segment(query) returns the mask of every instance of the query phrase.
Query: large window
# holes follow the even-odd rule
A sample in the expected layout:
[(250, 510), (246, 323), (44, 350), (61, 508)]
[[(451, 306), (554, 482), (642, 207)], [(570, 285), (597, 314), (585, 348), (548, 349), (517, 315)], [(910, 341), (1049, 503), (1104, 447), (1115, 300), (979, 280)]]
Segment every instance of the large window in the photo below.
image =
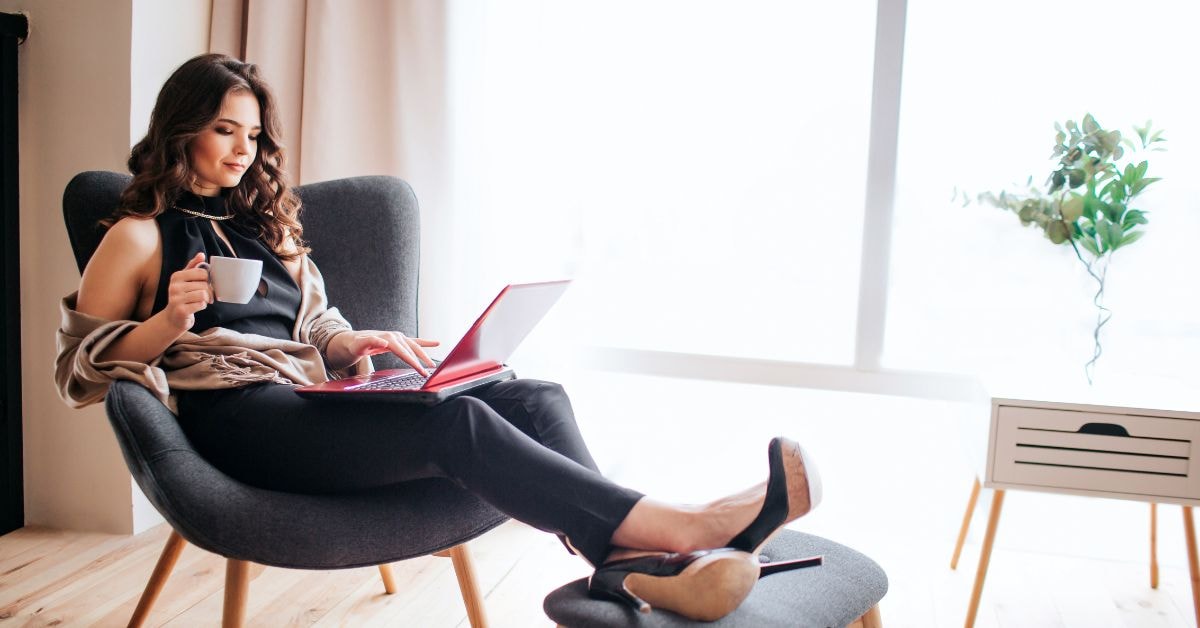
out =
[(950, 0), (909, 0), (885, 366), (950, 371), (987, 371), (997, 367), (1064, 368), (1079, 375), (1092, 350), (1090, 333), (1096, 317), (1090, 301), (1095, 286), (1069, 247), (1053, 247), (1035, 228), (1022, 228), (1014, 215), (988, 206), (961, 207), (950, 200), (955, 187), (977, 193), (1022, 183), (1029, 174), (1040, 184), (1050, 171), (1055, 121), (1079, 120), (1090, 111), (1102, 125), (1126, 131), (1150, 118), (1165, 131), (1169, 152), (1149, 154), (1151, 174), (1165, 178), (1140, 197), (1138, 205), (1152, 212), (1143, 240), (1116, 253), (1109, 271), (1105, 301), (1115, 314), (1102, 333), (1104, 352), (1096, 371), (1100, 382), (1113, 369), (1173, 374), (1200, 354), (1200, 291), (1193, 244), (1200, 229), (1200, 195), (1195, 192), (1193, 173), (1200, 167), (1200, 120), (1196, 105), (1200, 87), (1187, 77), (1200, 48), (1192, 30), (1200, 15), (1197, 4), (1158, 0), (1140, 3), (1133, 14), (1120, 2), (1050, 2), (963, 3)]
[[(1091, 352), (1091, 281), (1068, 247), (1056, 248), (997, 208), (956, 205), (952, 192), (995, 190), (1048, 174), (1053, 123), (1091, 113), (1105, 126), (1126, 131), (1150, 117), (1168, 136), (1170, 151), (1151, 155), (1151, 174), (1165, 178), (1142, 198), (1151, 218), (1143, 241), (1118, 252), (1109, 272), (1106, 303), (1111, 309), (1098, 376), (1111, 367), (1170, 375), (1200, 352), (1200, 287), (1189, 245), (1200, 228), (1200, 197), (1191, 188), (1200, 130), (1195, 104), (1200, 91), (1188, 73), (1200, 47), (1190, 31), (1200, 19), (1200, 4), (1159, 0), (1130, 7), (1113, 1), (964, 3), (947, 0), (908, 0), (901, 101), (876, 102), (877, 128), (870, 129), (876, 0), (821, 5), (774, 0), (732, 3), (676, 0), (479, 0), (452, 4), (451, 39), (454, 207), (454, 221), (462, 277), (484, 295), (507, 280), (572, 275), (579, 281), (556, 313), (584, 344), (834, 365), (853, 363), (856, 343), (874, 352), (871, 309), (861, 338), (855, 338), (869, 132), (878, 151), (890, 150), (890, 112), (900, 111), (895, 203), (886, 270), (889, 289), (882, 366), (903, 371), (967, 372), (1026, 365), (1080, 372)], [(889, 18), (879, 41), (897, 37), (902, 21)], [(868, 289), (866, 307), (884, 302)]]
[(849, 363), (853, 358), (874, 33), (875, 2), (862, 0), (814, 6), (785, 0), (730, 2), (678, 0), (508, 0), (476, 3), (452, 14), (456, 205), (487, 209), (458, 227), (457, 233), (487, 234), (478, 251), (493, 285), (512, 278), (573, 274), (578, 280), (567, 306), (575, 311), (580, 340), (595, 345), (826, 363)]

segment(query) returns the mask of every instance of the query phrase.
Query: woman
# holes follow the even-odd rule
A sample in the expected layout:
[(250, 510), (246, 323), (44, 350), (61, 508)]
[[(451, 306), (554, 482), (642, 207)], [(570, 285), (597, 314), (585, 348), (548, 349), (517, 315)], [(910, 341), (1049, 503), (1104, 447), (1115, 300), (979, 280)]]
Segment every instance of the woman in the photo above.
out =
[[(625, 602), (646, 612), (652, 604), (698, 619), (715, 619), (735, 609), (760, 575), (756, 551), (778, 528), (810, 511), (819, 500), (819, 480), (797, 444), (778, 438), (769, 445), (769, 482), (699, 507), (656, 501), (601, 476), (575, 424), (569, 400), (557, 384), (519, 379), (486, 386), (432, 407), (382, 402), (333, 403), (308, 401), (292, 392), (294, 385), (318, 382), (369, 365), (368, 355), (391, 352), (423, 374), (432, 363), (424, 350), (438, 343), (388, 330), (353, 330), (334, 308), (327, 308), (320, 272), (306, 254), (296, 199), (282, 169), (284, 155), (273, 96), (254, 65), (212, 53), (187, 61), (167, 80), (157, 99), (147, 136), (132, 149), (128, 164), (133, 177), (102, 241), (85, 269), (78, 292), (64, 300), (57, 377), (63, 398), (75, 406), (99, 401), (113, 379), (138, 379), (171, 407), (193, 445), (218, 468), (243, 482), (263, 488), (295, 492), (349, 491), (428, 477), (450, 478), (516, 519), (554, 533), (597, 568), (588, 591)], [(261, 288), (247, 305), (214, 302), (203, 263), (211, 254), (263, 260)]]

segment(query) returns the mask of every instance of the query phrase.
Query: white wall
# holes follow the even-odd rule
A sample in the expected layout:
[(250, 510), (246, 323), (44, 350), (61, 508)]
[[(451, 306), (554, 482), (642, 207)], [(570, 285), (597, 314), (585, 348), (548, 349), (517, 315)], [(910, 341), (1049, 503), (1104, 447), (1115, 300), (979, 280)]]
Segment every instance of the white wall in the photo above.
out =
[(24, 462), (26, 524), (125, 533), (149, 526), (156, 520), (140, 496), (136, 505), (130, 479), (101, 406), (76, 411), (68, 408), (58, 399), (52, 381), (59, 298), (77, 288), (79, 278), (62, 221), (61, 200), (65, 184), (79, 171), (101, 169), (123, 171), (131, 141), (143, 133), (157, 87), (172, 67), (207, 48), (209, 0), (170, 2), (171, 13), (149, 0), (110, 0), (106, 2), (59, 2), (52, 0), (0, 0), (0, 12), (24, 12), (30, 17), (30, 37), (19, 49), (20, 215)]

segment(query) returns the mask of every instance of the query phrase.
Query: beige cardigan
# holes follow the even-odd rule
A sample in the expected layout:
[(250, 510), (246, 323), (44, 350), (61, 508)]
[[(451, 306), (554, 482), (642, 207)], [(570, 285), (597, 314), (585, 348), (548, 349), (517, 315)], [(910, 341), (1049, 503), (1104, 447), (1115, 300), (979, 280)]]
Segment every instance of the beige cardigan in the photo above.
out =
[(177, 412), (173, 391), (231, 388), (262, 382), (304, 385), (326, 381), (334, 377), (370, 372), (372, 363), (366, 358), (344, 369), (331, 370), (323, 358), (332, 335), (352, 328), (335, 308), (327, 307), (323, 280), (317, 267), (306, 255), (302, 259), (300, 277), (301, 300), (291, 340), (283, 340), (216, 327), (197, 333), (186, 332), (149, 364), (131, 361), (99, 360), (100, 354), (120, 337), (142, 323), (130, 320), (108, 321), (75, 311), (78, 292), (63, 298), (60, 307), (62, 320), (57, 336), (56, 382), (60, 396), (68, 405), (78, 408), (103, 400), (110, 383), (115, 380), (131, 380), (140, 383), (156, 395), (173, 413)]

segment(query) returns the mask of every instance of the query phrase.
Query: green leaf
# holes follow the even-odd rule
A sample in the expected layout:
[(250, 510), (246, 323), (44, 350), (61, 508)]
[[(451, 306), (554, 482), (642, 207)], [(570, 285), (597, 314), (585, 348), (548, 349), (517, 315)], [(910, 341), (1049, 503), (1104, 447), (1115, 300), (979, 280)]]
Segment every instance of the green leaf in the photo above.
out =
[(1085, 133), (1090, 134), (1097, 132), (1100, 128), (1098, 124), (1092, 115), (1089, 113), (1085, 115), (1083, 122), (1083, 129)]
[(1066, 180), (1063, 172), (1060, 170), (1052, 173), (1049, 180), (1050, 186), (1049, 192), (1052, 194), (1062, 188)]
[(1047, 237), (1055, 244), (1062, 244), (1068, 239), (1069, 229), (1067, 225), (1062, 221), (1052, 221), (1047, 225), (1046, 232)]
[(1105, 225), (1107, 233), (1107, 241), (1110, 249), (1114, 250), (1119, 247), (1124, 235), (1124, 230), (1120, 224), (1115, 222), (1110, 222)]
[(1135, 209), (1127, 211), (1122, 221), (1122, 226), (1127, 230), (1136, 225), (1141, 224), (1147, 224), (1148, 222), (1143, 211)]
[(1119, 204), (1125, 199), (1126, 195), (1125, 185), (1116, 180), (1110, 182), (1106, 189), (1114, 202)]
[(1072, 189), (1079, 187), (1085, 182), (1086, 174), (1082, 169), (1073, 169), (1068, 172), (1069, 187)]
[(1145, 231), (1137, 231), (1133, 232), (1129, 232), (1122, 238), (1120, 242), (1120, 246), (1125, 246), (1132, 243), (1137, 241), (1144, 235)]
[(1141, 192), (1143, 189), (1151, 184), (1161, 180), (1161, 178), (1155, 177), (1149, 177), (1151, 178), (1146, 178), (1136, 181), (1131, 188), (1129, 195), (1131, 198)]
[(1112, 204), (1099, 201), (1099, 204), (1103, 211), (1106, 218), (1113, 223), (1119, 223), (1123, 207), (1117, 204)]
[(1061, 208), (1061, 213), (1063, 220), (1069, 223), (1073, 223), (1081, 217), (1083, 213), (1084, 199), (1079, 195), (1072, 194), (1071, 197), (1063, 202)]
[(1088, 237), (1090, 238), (1084, 238), (1079, 241), (1081, 245), (1095, 256), (1100, 257), (1100, 252), (1094, 238)]

